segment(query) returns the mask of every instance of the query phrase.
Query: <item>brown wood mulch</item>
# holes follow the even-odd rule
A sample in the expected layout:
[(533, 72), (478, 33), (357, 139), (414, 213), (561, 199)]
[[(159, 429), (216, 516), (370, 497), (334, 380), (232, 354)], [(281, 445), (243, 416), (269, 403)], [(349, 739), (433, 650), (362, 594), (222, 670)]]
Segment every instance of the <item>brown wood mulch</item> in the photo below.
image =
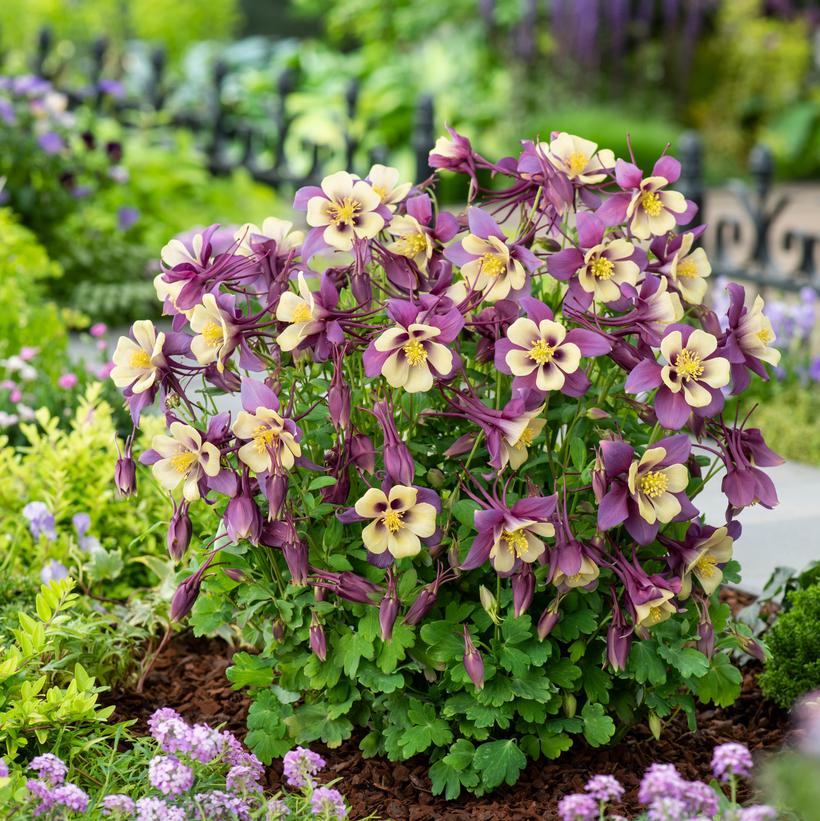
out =
[[(313, 745), (328, 761), (327, 777), (341, 779), (340, 787), (351, 805), (353, 820), (374, 812), (379, 817), (396, 821), (530, 821), (555, 819), (558, 800), (570, 792), (582, 791), (585, 781), (595, 773), (610, 773), (619, 778), (628, 791), (620, 812), (637, 812), (636, 791), (643, 771), (654, 761), (673, 762), (687, 779), (709, 779), (712, 748), (729, 740), (746, 743), (757, 757), (781, 747), (787, 732), (788, 715), (763, 697), (756, 682), (757, 664), (746, 666), (741, 696), (730, 708), (701, 708), (698, 712), (698, 730), (690, 733), (683, 717), (673, 720), (656, 742), (645, 724), (634, 727), (616, 746), (594, 749), (579, 741), (556, 761), (531, 762), (514, 787), (503, 786), (489, 795), (478, 799), (464, 794), (452, 803), (432, 794), (423, 756), (402, 762), (363, 758), (356, 737), (335, 750)], [(117, 706), (112, 720), (138, 719), (135, 731), (147, 732), (145, 721), (157, 707), (172, 706), (190, 721), (224, 724), (242, 738), (249, 701), (242, 693), (232, 690), (225, 675), (233, 650), (216, 639), (197, 639), (185, 632), (175, 637), (163, 651), (147, 679), (143, 694), (124, 692), (111, 694), (107, 701)], [(735, 609), (748, 603), (750, 596), (729, 591), (725, 597)], [(271, 788), (279, 787), (281, 768), (276, 761), (269, 769), (268, 779)]]

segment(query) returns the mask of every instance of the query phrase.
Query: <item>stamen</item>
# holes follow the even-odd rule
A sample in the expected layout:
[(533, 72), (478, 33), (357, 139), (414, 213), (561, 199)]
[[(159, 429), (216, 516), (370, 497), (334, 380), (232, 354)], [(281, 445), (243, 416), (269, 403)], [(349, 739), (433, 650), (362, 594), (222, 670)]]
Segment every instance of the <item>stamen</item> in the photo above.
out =
[(657, 471), (649, 471), (638, 479), (638, 488), (639, 492), (651, 499), (658, 498), (667, 491), (668, 485), (668, 478), (663, 472)]
[(419, 254), (425, 252), (427, 248), (427, 240), (425, 234), (413, 234), (402, 237), (397, 246), (399, 253), (403, 256), (411, 259), (415, 257)]
[(313, 317), (310, 307), (305, 303), (303, 302), (298, 305), (294, 311), (292, 322), (295, 323), (303, 323), (312, 321)]
[(614, 270), (614, 263), (610, 260), (604, 257), (597, 257), (592, 262), (590, 266), (591, 273), (596, 279), (603, 280), (608, 280), (613, 276)]
[(197, 459), (197, 454), (190, 451), (181, 451), (170, 458), (171, 465), (178, 474), (186, 474)]
[(208, 322), (202, 330), (202, 335), (209, 346), (214, 347), (221, 345), (224, 339), (223, 329), (221, 325), (214, 322)]
[(255, 444), (256, 451), (260, 454), (267, 453), (278, 441), (279, 431), (267, 425), (260, 425), (254, 429), (254, 435), (253, 439)]
[(129, 362), (130, 367), (142, 369), (150, 367), (151, 363), (151, 357), (145, 350), (140, 350), (132, 353)]
[(765, 345), (767, 345), (774, 341), (775, 337), (774, 333), (769, 329), (764, 327), (755, 334), (760, 341)]
[(707, 553), (698, 559), (696, 566), (698, 573), (705, 578), (710, 578), (716, 574), (717, 570), (717, 559), (713, 556)]
[(404, 511), (396, 511), (390, 510), (385, 513), (383, 520), (384, 523), (390, 533), (395, 533), (405, 527), (403, 520)]
[(328, 209), (330, 213), (333, 224), (337, 226), (341, 224), (354, 225), (362, 207), (360, 202), (346, 196), (343, 200), (331, 203)]
[(676, 356), (674, 366), (679, 376), (687, 381), (701, 377), (704, 371), (701, 355), (695, 351), (684, 347)]
[(585, 169), (589, 161), (589, 157), (581, 152), (574, 152), (567, 158), (566, 162), (570, 177), (574, 177), (580, 175)]
[(648, 616), (647, 620), (650, 624), (654, 625), (660, 623), (663, 619), (663, 610), (659, 607), (651, 607)]
[(501, 539), (505, 544), (508, 551), (517, 558), (521, 557), (527, 552), (528, 544), (525, 534), (522, 530), (518, 530), (512, 531), (504, 530), (501, 535)]
[(678, 263), (676, 270), (676, 276), (684, 278), (697, 278), (699, 275), (696, 263), (688, 258)]
[(428, 354), (423, 344), (418, 340), (413, 339), (403, 346), (404, 353), (409, 365), (413, 367), (420, 365), (426, 362)]
[(505, 259), (500, 255), (488, 252), (481, 256), (481, 270), (489, 276), (494, 277), (498, 277), (505, 273), (507, 269), (507, 264)]
[(523, 431), (515, 444), (516, 447), (527, 447), (531, 445), (535, 437), (536, 433), (535, 428), (529, 425), (528, 425), (526, 429)]
[(545, 339), (541, 338), (532, 343), (532, 347), (528, 355), (534, 361), (539, 365), (543, 365), (551, 362), (554, 356), (557, 346), (550, 346)]
[(651, 191), (643, 191), (640, 196), (640, 205), (649, 217), (656, 217), (660, 215), (663, 209), (663, 206), (658, 193)]

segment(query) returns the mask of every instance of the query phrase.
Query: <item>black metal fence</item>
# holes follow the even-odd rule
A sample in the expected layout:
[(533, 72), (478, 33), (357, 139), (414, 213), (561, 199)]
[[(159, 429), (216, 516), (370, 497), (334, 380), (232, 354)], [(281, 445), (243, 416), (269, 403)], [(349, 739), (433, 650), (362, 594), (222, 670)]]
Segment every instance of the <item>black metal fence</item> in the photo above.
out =
[[(812, 230), (782, 227), (778, 219), (789, 204), (789, 196), (772, 192), (775, 169), (773, 154), (765, 145), (758, 145), (750, 154), (748, 171), (752, 183), (731, 182), (727, 188), (738, 204), (735, 214), (710, 218), (708, 208), (705, 216), (712, 221), (704, 240), (710, 252), (714, 275), (752, 282), (759, 286), (795, 291), (808, 285), (820, 293), (820, 225)], [(287, 101), (298, 87), (298, 79), (290, 70), (280, 74), (269, 122), (263, 124), (238, 117), (223, 104), (223, 88), (229, 69), (226, 63), (218, 59), (212, 67), (208, 104), (202, 112), (173, 114), (171, 123), (189, 128), (201, 136), (210, 171), (218, 176), (243, 166), (258, 181), (278, 189), (318, 183), (328, 166), (327, 150), (316, 143), (302, 142), (297, 151), (303, 168), (297, 171), (287, 152), (294, 123)], [(157, 49), (150, 56), (150, 75), (139, 98), (116, 100), (113, 111), (127, 125), (130, 111), (162, 112), (166, 108), (170, 91), (164, 51)], [(347, 87), (345, 121), (341, 126), (344, 167), (364, 173), (372, 162), (386, 162), (387, 150), (378, 148), (364, 152), (354, 124), (359, 120), (359, 85), (354, 81)], [(703, 209), (706, 194), (703, 139), (695, 132), (686, 132), (677, 147), (683, 170), (677, 187)], [(429, 176), (428, 153), (437, 135), (432, 97), (424, 95), (417, 102), (411, 137), (417, 180)], [(106, 38), (93, 42), (88, 57), (88, 83), (79, 91), (59, 85), (72, 104), (86, 103), (101, 108), (106, 100), (102, 83), (109, 51)], [(39, 75), (57, 82), (65, 66), (54, 60), (52, 35), (48, 29), (41, 30), (31, 69)]]

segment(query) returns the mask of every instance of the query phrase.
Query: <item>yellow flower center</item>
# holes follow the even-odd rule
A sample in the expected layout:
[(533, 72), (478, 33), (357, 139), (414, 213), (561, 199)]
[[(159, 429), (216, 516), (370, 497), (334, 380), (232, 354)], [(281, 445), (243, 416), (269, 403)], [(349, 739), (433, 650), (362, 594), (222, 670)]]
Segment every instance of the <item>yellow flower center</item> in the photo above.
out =
[(592, 262), (590, 268), (593, 277), (600, 280), (608, 280), (613, 276), (614, 270), (614, 263), (610, 260), (604, 257), (597, 257)]
[(509, 552), (516, 557), (521, 557), (527, 552), (528, 544), (525, 533), (521, 530), (509, 531), (505, 529), (502, 533), (501, 538)]
[(186, 474), (197, 459), (197, 454), (190, 451), (181, 451), (170, 458), (171, 465), (178, 474)]
[(579, 572), (568, 577), (567, 581), (569, 585), (577, 585), (581, 582), (583, 577), (580, 571)]
[(279, 432), (275, 429), (266, 425), (260, 425), (255, 428), (253, 438), (256, 450), (259, 454), (263, 454), (269, 451), (271, 447), (278, 439)]
[(489, 276), (494, 277), (498, 277), (507, 271), (507, 262), (502, 256), (487, 251), (481, 258), (481, 270)]
[(292, 322), (295, 323), (303, 323), (312, 321), (313, 317), (311, 310), (307, 303), (303, 302), (298, 305), (294, 311)]
[(133, 353), (132, 354), (129, 361), (130, 367), (143, 369), (149, 367), (151, 363), (151, 357), (145, 350), (140, 350)]
[(589, 157), (581, 152), (573, 152), (568, 158), (566, 162), (570, 177), (579, 176), (585, 169), (589, 161)]
[(678, 277), (689, 278), (695, 278), (699, 276), (696, 263), (691, 259), (687, 258), (679, 262), (676, 268), (676, 273)]
[(545, 339), (541, 338), (532, 343), (532, 347), (528, 354), (531, 359), (539, 365), (543, 365), (552, 361), (554, 354), (557, 348), (548, 344)]
[(528, 427), (523, 431), (515, 444), (515, 447), (527, 447), (531, 445), (535, 437), (536, 431), (534, 427), (528, 425)]
[(353, 224), (362, 209), (361, 203), (349, 197), (345, 197), (343, 200), (331, 203), (328, 210), (331, 216), (332, 223), (337, 226), (341, 224)]
[(755, 334), (760, 341), (765, 345), (767, 345), (772, 342), (775, 338), (774, 333), (768, 328), (764, 327)]
[(705, 578), (710, 578), (716, 574), (717, 570), (717, 559), (713, 556), (707, 553), (699, 558), (696, 564), (696, 568), (699, 574), (700, 575)]
[(379, 197), (382, 202), (386, 200), (388, 193), (387, 189), (383, 186), (372, 186), (373, 190)]
[(656, 217), (660, 215), (663, 209), (663, 206), (659, 194), (652, 191), (643, 191), (640, 196), (640, 205), (649, 217)]
[(390, 510), (384, 515), (383, 520), (384, 524), (390, 533), (395, 533), (406, 526), (403, 521), (404, 511), (398, 511)]
[(420, 365), (426, 362), (428, 354), (421, 341), (414, 339), (403, 346), (404, 353), (409, 365), (413, 367)]
[(663, 472), (657, 471), (650, 471), (639, 478), (638, 484), (638, 488), (641, 493), (651, 499), (657, 498), (667, 491), (668, 485), (668, 478)]
[(424, 234), (419, 233), (404, 236), (398, 244), (399, 253), (403, 256), (411, 259), (422, 253), (425, 253), (427, 249), (427, 240)]
[(647, 622), (651, 625), (655, 625), (663, 621), (663, 611), (661, 607), (655, 606), (650, 608), (649, 613), (647, 617)]
[(695, 351), (691, 350), (687, 348), (683, 348), (677, 355), (675, 361), (674, 366), (679, 376), (687, 381), (701, 377), (704, 372), (701, 355)]
[(224, 340), (223, 329), (221, 325), (211, 321), (206, 324), (202, 331), (202, 335), (209, 347), (216, 347), (222, 344), (223, 340)]

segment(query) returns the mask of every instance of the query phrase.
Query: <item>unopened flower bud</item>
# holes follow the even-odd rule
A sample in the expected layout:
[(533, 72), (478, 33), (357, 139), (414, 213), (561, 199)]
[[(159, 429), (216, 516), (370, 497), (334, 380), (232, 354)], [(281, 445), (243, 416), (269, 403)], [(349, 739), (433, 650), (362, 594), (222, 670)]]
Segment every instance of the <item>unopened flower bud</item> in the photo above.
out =
[(632, 632), (624, 623), (619, 620), (614, 619), (608, 630), (607, 637), (607, 657), (611, 665), (615, 671), (620, 671), (625, 669), (628, 660), (631, 647), (632, 636)]
[(660, 739), (662, 731), (662, 723), (660, 718), (656, 712), (652, 711), (649, 714), (648, 721), (649, 729), (656, 741)]
[(118, 458), (115, 469), (115, 483), (121, 496), (126, 497), (133, 495), (136, 491), (136, 464), (133, 458), (129, 455)]
[(167, 549), (172, 559), (179, 561), (185, 553), (189, 545), (192, 533), (192, 527), (188, 509), (188, 502), (183, 500), (178, 506), (174, 500), (174, 508), (167, 534)]
[(537, 626), (537, 632), (539, 639), (543, 641), (550, 633), (560, 618), (560, 612), (554, 609), (550, 606), (544, 610), (539, 619)]
[(248, 496), (240, 495), (230, 499), (225, 512), (224, 519), (227, 532), (232, 542), (237, 543), (242, 540), (247, 540), (254, 544), (258, 544), (262, 526), (262, 516), (254, 500)]
[(706, 655), (711, 660), (715, 649), (715, 636), (712, 622), (707, 620), (699, 623), (698, 628), (698, 639), (696, 645), (698, 650)]
[(326, 637), (323, 628), (314, 610), (309, 630), (309, 640), (311, 648), (313, 652), (321, 662), (325, 662), (327, 655), (327, 650)]
[(586, 415), (589, 419), (596, 420), (596, 421), (610, 418), (610, 414), (602, 409), (595, 407), (590, 408), (586, 411)]
[(419, 593), (416, 599), (409, 608), (403, 619), (404, 625), (414, 626), (420, 623), (435, 604), (437, 597), (437, 586), (433, 583), (425, 586)]
[(235, 568), (229, 568), (223, 567), (222, 570), (230, 579), (236, 582), (241, 582), (245, 577), (245, 575), (241, 569)]
[(482, 585), (479, 588), (479, 596), (482, 607), (489, 616), (492, 621), (497, 625), (501, 623), (498, 613), (498, 603), (495, 597), (489, 589)]
[(170, 616), (173, 621), (180, 621), (186, 617), (191, 611), (201, 590), (202, 575), (197, 572), (180, 583), (171, 601)]
[(278, 519), (282, 512), (287, 495), (289, 483), (287, 475), (279, 471), (275, 471), (267, 476), (265, 483), (265, 491), (269, 504), (269, 519)]
[(466, 672), (474, 684), (479, 690), (484, 688), (484, 666), (483, 659), (473, 643), (467, 626), (465, 625), (463, 634), (465, 647), (463, 661)]
[(375, 470), (375, 449), (371, 439), (363, 434), (355, 434), (352, 438), (350, 444), (350, 458), (355, 465), (366, 472), (372, 474)]
[(762, 663), (766, 663), (766, 654), (762, 644), (753, 638), (736, 632), (734, 636), (739, 640), (742, 650)]
[(513, 576), (511, 584), (513, 594), (514, 614), (517, 619), (519, 617), (528, 610), (533, 598), (535, 586), (535, 576), (529, 564), (523, 563), (520, 571)]
[(328, 393), (328, 406), (332, 423), (337, 427), (345, 430), (349, 427), (351, 408), (351, 394), (349, 386), (341, 378), (342, 368), (337, 366)]
[(427, 473), (427, 481), (430, 486), (437, 490), (439, 490), (445, 486), (446, 482), (446, 476), (439, 468), (430, 468)]
[(563, 695), (563, 709), (564, 713), (568, 718), (572, 718), (575, 716), (577, 708), (577, 700), (574, 694), (568, 692)]
[(273, 621), (272, 630), (273, 639), (279, 642), (283, 641), (286, 632), (285, 625), (281, 618), (278, 617)]
[(393, 628), (398, 614), (399, 606), (399, 601), (395, 593), (388, 592), (381, 601), (379, 609), (379, 619), (381, 631), (381, 637), (384, 642), (389, 641), (392, 637)]
[(415, 465), (409, 450), (403, 442), (399, 441), (395, 443), (385, 444), (383, 457), (386, 473), (394, 484), (410, 486), (414, 483)]

